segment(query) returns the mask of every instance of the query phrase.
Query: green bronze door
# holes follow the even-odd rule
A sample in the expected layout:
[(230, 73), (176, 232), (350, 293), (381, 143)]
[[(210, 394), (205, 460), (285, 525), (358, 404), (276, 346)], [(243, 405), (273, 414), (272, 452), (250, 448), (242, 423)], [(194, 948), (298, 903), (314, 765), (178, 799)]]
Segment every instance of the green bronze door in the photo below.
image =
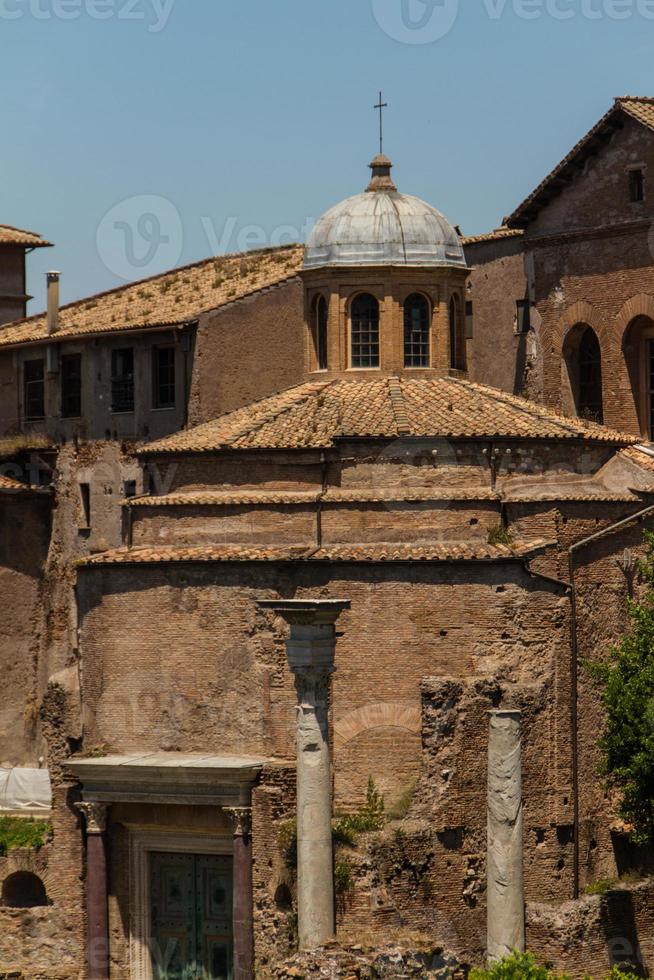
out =
[(150, 856), (150, 883), (152, 932), (151, 949), (153, 980), (231, 980), (233, 943), (232, 926), (232, 858), (228, 856), (166, 853), (153, 852)]

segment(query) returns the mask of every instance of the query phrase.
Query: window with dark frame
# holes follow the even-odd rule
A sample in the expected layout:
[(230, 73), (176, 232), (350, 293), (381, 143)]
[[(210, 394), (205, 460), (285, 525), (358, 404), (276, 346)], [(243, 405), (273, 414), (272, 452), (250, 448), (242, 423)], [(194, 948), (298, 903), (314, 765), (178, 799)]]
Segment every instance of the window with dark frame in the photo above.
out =
[(629, 171), (629, 189), (630, 201), (633, 203), (638, 203), (644, 201), (644, 190), (645, 188), (644, 173), (642, 169), (637, 168)]
[(473, 301), (466, 301), (465, 308), (465, 316), (466, 324), (465, 333), (466, 339), (473, 339), (474, 329), (474, 310)]
[(81, 530), (88, 530), (91, 526), (91, 492), (90, 483), (87, 482), (79, 483), (81, 510), (82, 508), (82, 522), (80, 526)]
[(152, 353), (153, 408), (157, 409), (174, 408), (176, 399), (175, 382), (175, 349), (172, 345), (162, 347), (154, 347)]
[(529, 332), (531, 323), (530, 324), (531, 314), (531, 303), (529, 299), (521, 299), (516, 302), (517, 318), (517, 333), (521, 334)]
[(463, 324), (462, 321), (459, 301), (457, 296), (452, 296), (450, 301), (449, 310), (450, 350), (450, 367), (455, 370), (466, 371), (466, 348)]
[(418, 293), (414, 293), (407, 298), (404, 304), (404, 365), (408, 368), (428, 368), (430, 364), (430, 305), (426, 298)]
[(320, 370), (327, 370), (328, 366), (328, 305), (324, 296), (320, 296), (316, 298), (314, 305), (314, 341), (317, 369)]
[(596, 334), (592, 328), (588, 327), (584, 332), (579, 345), (578, 412), (580, 417), (603, 424), (603, 403), (602, 380), (601, 348)]
[(133, 348), (114, 349), (111, 354), (111, 412), (116, 413), (126, 413), (134, 411), (134, 352)]
[(42, 420), (45, 416), (45, 370), (44, 359), (40, 358), (24, 362), (24, 416), (27, 421)]
[(61, 418), (79, 418), (81, 414), (81, 390), (82, 386), (81, 363), (81, 353), (77, 353), (62, 356), (60, 368), (61, 400)]
[(372, 368), (379, 367), (380, 361), (379, 330), (379, 304), (376, 298), (369, 294), (361, 294), (354, 299), (351, 308), (351, 364), (353, 368)]

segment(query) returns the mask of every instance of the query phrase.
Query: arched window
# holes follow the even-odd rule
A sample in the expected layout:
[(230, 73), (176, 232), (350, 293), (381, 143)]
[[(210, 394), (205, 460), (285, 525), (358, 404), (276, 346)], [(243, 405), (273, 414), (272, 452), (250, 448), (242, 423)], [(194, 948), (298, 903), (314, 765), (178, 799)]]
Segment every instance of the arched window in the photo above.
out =
[(12, 874), (5, 879), (2, 886), (2, 905), (11, 908), (28, 908), (49, 905), (45, 887), (41, 879), (35, 873), (20, 871)]
[(602, 392), (602, 372), (600, 344), (593, 328), (584, 323), (579, 323), (572, 328), (565, 337), (563, 348), (563, 364), (565, 371), (562, 377), (562, 407), (565, 412), (589, 420), (601, 423), (603, 419)]
[(410, 368), (425, 368), (430, 366), (430, 305), (426, 298), (418, 293), (413, 293), (407, 298), (404, 304), (404, 366)]
[(328, 303), (323, 295), (316, 297), (313, 306), (313, 337), (315, 356), (315, 360), (318, 370), (326, 370), (328, 366)]
[(353, 368), (372, 368), (379, 367), (380, 363), (379, 330), (379, 304), (376, 298), (369, 294), (360, 294), (353, 301), (351, 307), (351, 364)]
[(580, 417), (587, 418), (601, 423), (603, 419), (602, 390), (602, 373), (600, 345), (597, 336), (591, 327), (587, 327), (581, 338), (578, 357), (578, 413)]
[(450, 343), (450, 366), (452, 369), (466, 371), (466, 357), (465, 340), (463, 320), (461, 315), (459, 299), (456, 295), (451, 297), (449, 309)]

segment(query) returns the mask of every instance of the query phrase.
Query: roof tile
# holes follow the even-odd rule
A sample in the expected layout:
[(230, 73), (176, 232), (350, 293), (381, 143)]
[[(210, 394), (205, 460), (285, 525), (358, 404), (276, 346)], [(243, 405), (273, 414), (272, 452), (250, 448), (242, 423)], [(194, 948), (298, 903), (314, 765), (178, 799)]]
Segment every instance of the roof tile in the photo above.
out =
[[(210, 310), (229, 304), (259, 291), (282, 283), (295, 277), (302, 263), (303, 247), (296, 245), (248, 253), (241, 253), (212, 258), (75, 302), (61, 308), (56, 339), (155, 326), (167, 326), (187, 322)], [(39, 314), (0, 328), (0, 346), (6, 346), (47, 340), (46, 314)]]
[[(584, 440), (617, 445), (628, 445), (636, 442), (635, 438), (592, 423), (559, 415), (541, 406), (493, 388), (454, 378), (415, 379), (399, 378), (375, 378), (362, 380), (340, 380), (313, 382), (292, 388), (212, 421), (141, 447), (140, 454), (179, 453), (201, 453), (227, 449), (236, 450), (330, 448), (339, 438), (397, 439), (403, 438), (494, 439)], [(398, 430), (396, 411), (398, 390), (401, 394), (403, 409), (402, 434)]]

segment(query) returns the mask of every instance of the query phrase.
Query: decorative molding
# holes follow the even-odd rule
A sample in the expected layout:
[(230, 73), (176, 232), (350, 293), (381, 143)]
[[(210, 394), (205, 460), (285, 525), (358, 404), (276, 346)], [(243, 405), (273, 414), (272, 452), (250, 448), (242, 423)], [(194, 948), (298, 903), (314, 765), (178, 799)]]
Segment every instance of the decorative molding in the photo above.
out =
[(108, 806), (104, 803), (94, 802), (79, 802), (74, 805), (84, 816), (86, 824), (86, 834), (101, 834), (106, 831)]
[(231, 821), (234, 829), (234, 836), (239, 837), (250, 837), (252, 828), (252, 807), (224, 807), (223, 811)]

